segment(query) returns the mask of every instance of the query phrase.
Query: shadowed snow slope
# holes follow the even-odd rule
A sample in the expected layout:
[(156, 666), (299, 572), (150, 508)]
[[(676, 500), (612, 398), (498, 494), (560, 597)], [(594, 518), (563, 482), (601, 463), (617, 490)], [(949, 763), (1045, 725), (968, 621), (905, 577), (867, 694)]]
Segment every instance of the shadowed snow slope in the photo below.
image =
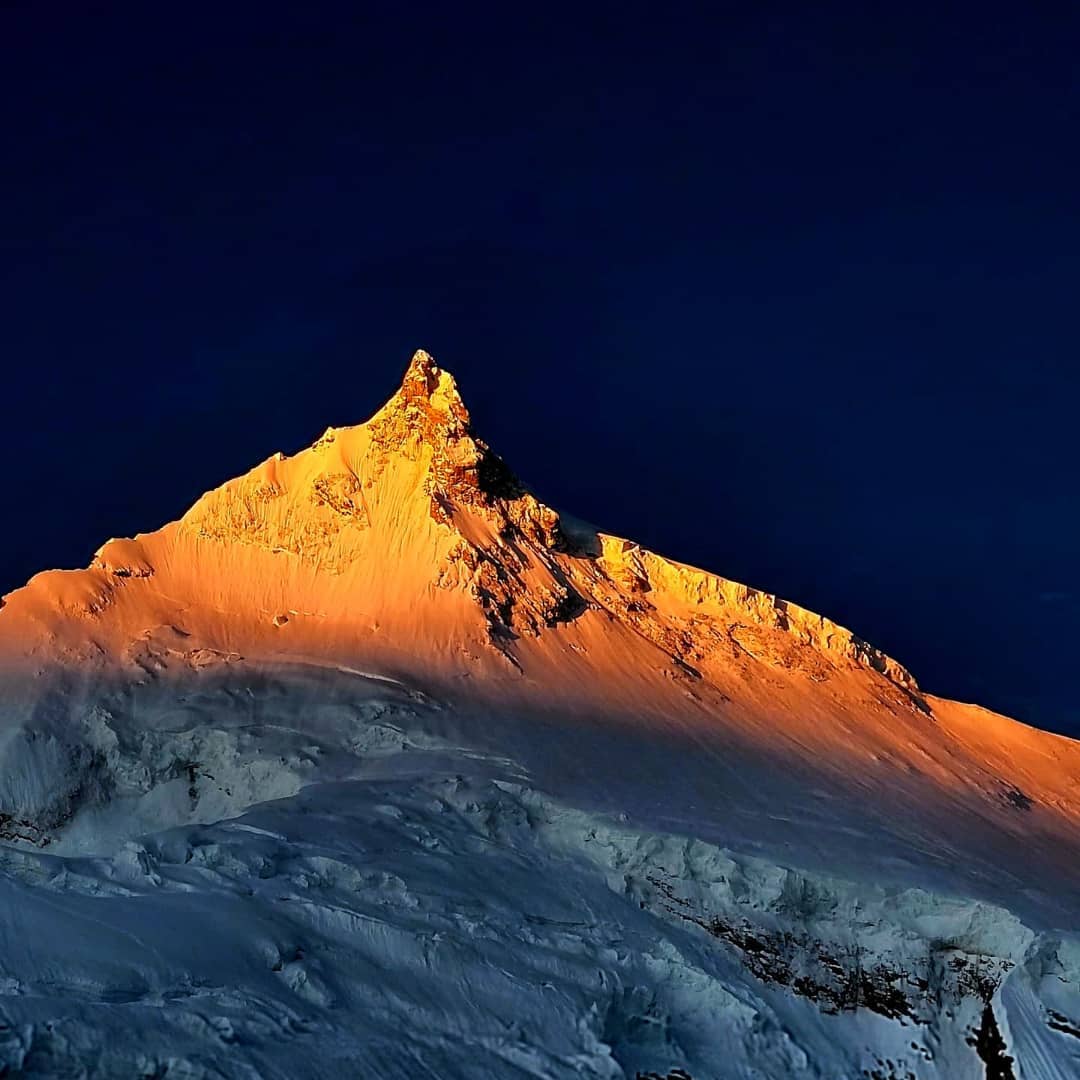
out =
[(87, 570), (43, 572), (5, 599), (0, 614), (0, 886), (6, 894), (0, 956), (0, 1068), (29, 1075), (184, 1076), (513, 1076), (870, 1077), (1068, 1077), (1080, 1073), (1080, 950), (1076, 938), (1080, 877), (1080, 744), (923, 692), (907, 670), (840, 626), (795, 605), (604, 535), (543, 505), (474, 434), (452, 377), (420, 351), (393, 398), (365, 425), (331, 430), (291, 459), (278, 455), (204, 496), (179, 520), (155, 532), (105, 543)]

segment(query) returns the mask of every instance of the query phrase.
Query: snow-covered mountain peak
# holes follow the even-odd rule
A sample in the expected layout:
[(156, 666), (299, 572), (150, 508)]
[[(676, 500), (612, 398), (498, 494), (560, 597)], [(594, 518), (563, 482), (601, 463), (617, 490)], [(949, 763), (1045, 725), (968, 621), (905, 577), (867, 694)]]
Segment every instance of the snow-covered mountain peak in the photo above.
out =
[[(707, 770), (687, 786), (662, 773), (655, 781), (656, 825), (667, 827), (694, 790), (711, 792), (736, 761), (739, 778), (760, 774), (761, 793), (799, 806), (792, 828), (812, 830), (820, 791), (891, 829), (964, 827), (965, 846), (994, 899), (995, 852), (1005, 846), (1027, 860), (1057, 864), (1080, 820), (1078, 744), (925, 693), (905, 668), (845, 628), (784, 599), (672, 560), (574, 521), (542, 503), (473, 431), (453, 378), (419, 351), (394, 396), (365, 423), (329, 430), (309, 448), (289, 457), (278, 454), (202, 496), (178, 521), (152, 532), (103, 544), (88, 569), (40, 573), (0, 609), (0, 666), (21, 677), (18, 715), (42, 727), (41, 688), (97, 680), (179, 680), (222, 664), (313, 664), (374, 673), (410, 686), (464, 715), (511, 713), (569, 725), (576, 743), (588, 732), (679, 760), (679, 771)], [(20, 820), (48, 821), (50, 837), (66, 812), (68, 779), (13, 795)], [(63, 740), (74, 738), (68, 703), (47, 724)], [(860, 844), (844, 842), (831, 853), (831, 869), (861, 856)], [(612, 767), (605, 801), (639, 768)], [(789, 770), (804, 775), (799, 784), (775, 791), (775, 777)], [(86, 790), (89, 780), (76, 769), (70, 790)], [(754, 828), (774, 829), (768, 814)]]
[(387, 408), (413, 408), (424, 411), (429, 417), (433, 414), (444, 416), (450, 435), (457, 425), (467, 430), (470, 418), (452, 373), (438, 367), (433, 357), (423, 349), (417, 349), (404, 375), (401, 386), (388, 404)]
[[(87, 1053), (109, 1033), (122, 1056), (143, 1052), (113, 1011), (119, 1001), (170, 1019), (161, 1046), (202, 1046), (204, 985), (220, 1031), (239, 1025), (220, 1053), (256, 1065), (188, 1075), (325, 1075), (340, 1044), (373, 1075), (411, 1075), (399, 1019), (427, 1004), (416, 1070), (448, 1077), (855, 1077), (993, 1077), (1003, 1038), (1037, 1080), (1076, 1075), (1080, 954), (1075, 937), (1080, 892), (1080, 744), (925, 692), (901, 665), (841, 626), (776, 596), (668, 559), (546, 507), (475, 433), (453, 378), (418, 351), (395, 395), (364, 424), (332, 429), (294, 456), (276, 454), (204, 495), (176, 522), (132, 538), (109, 540), (84, 570), (44, 572), (4, 599), (0, 626), (0, 889), (66, 899), (31, 906), (33, 932), (7, 938), (0, 1018), (20, 1036), (0, 1041), (0, 1071)], [(68, 956), (42, 964), (34, 949), (76, 933), (84, 893), (120, 927), (136, 915), (149, 950), (108, 941), (70, 981), (87, 1004), (65, 1043), (53, 1034), (49, 1000), (70, 1011), (65, 984), (50, 973), (79, 965)], [(191, 960), (172, 957), (171, 919), (201, 941), (209, 910), (232, 914), (218, 946)], [(266, 1015), (294, 1040), (283, 1073), (264, 1067), (278, 1052)], [(127, 1057), (95, 1075), (137, 1075)], [(303, 1031), (335, 1032), (314, 1050)]]
[(421, 446), (438, 458), (457, 452), (458, 458), (467, 459), (478, 454), (471, 439), (469, 414), (452, 375), (438, 367), (432, 356), (423, 350), (416, 350), (398, 389), (365, 426), (385, 452), (403, 452), (413, 458)]

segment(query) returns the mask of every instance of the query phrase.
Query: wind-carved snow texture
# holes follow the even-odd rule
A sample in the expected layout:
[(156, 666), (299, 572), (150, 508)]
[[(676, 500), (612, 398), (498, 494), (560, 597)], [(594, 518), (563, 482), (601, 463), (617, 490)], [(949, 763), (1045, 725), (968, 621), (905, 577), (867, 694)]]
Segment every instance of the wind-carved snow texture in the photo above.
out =
[[(268, 676), (235, 663), (203, 670), (183, 694), (156, 680), (77, 703), (84, 722), (9, 750), (4, 799), (19, 777), (28, 815), (38, 792), (69, 787), (49, 845), (0, 848), (0, 1068), (13, 1075), (241, 1077), (424, 1076), (475, 1078), (689, 1076), (696, 1080), (760, 1077), (1068, 1077), (1080, 1067), (1080, 949), (1074, 939), (1035, 933), (1002, 908), (915, 889), (889, 889), (799, 871), (682, 836), (643, 831), (631, 821), (574, 808), (537, 791), (516, 762), (453, 743), (438, 732), (442, 709), (414, 691), (356, 674), (297, 667)], [(991, 1072), (978, 1052), (987, 1039), (984, 1015), (1024, 1072)]]
[(1080, 1075), (1080, 745), (926, 692), (901, 665), (832, 621), (766, 593), (663, 558), (546, 507), (477, 436), (451, 376), (418, 352), (392, 399), (367, 424), (333, 429), (291, 458), (279, 454), (203, 496), (180, 520), (151, 533), (105, 543), (84, 571), (46, 571), (3, 600), (0, 627), (0, 1075), (54, 1077), (375, 1077), (907, 1080), (1049, 1080)]

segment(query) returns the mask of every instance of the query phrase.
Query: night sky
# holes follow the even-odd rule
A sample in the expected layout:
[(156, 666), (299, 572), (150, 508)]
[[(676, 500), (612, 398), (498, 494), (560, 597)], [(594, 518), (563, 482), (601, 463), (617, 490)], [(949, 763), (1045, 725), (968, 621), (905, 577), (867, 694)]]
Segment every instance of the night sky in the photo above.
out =
[(1003, 17), (989, 5), (744, 5), (721, 7), (398, 5), (33, 5), (0, 13), (2, 319), (4, 510), (0, 589), (12, 589), (42, 567), (85, 565), (104, 538), (152, 529), (180, 515), (199, 494), (278, 450), (297, 451), (328, 426), (361, 422), (393, 391), (413, 349), (423, 346), (457, 376), (479, 432), (547, 501), (665, 554), (778, 593), (846, 624), (911, 667), (925, 687), (1077, 735), (1076, 398), (1080, 385), (1080, 8), (1016, 5)]

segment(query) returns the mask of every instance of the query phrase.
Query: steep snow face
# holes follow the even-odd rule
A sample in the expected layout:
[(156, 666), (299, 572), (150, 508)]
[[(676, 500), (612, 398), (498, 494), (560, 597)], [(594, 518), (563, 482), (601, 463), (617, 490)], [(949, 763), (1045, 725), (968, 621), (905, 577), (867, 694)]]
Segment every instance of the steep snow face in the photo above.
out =
[[(275, 454), (246, 475), (204, 495), (179, 521), (153, 534), (107, 542), (86, 571), (48, 571), (6, 599), (8, 610), (0, 626), (9, 654), (26, 651), (16, 634), (39, 636), (43, 628), (66, 640), (115, 645), (135, 619), (169, 612), (265, 652), (286, 637), (291, 645), (310, 646), (313, 630), (322, 644), (315, 654), (362, 652), (400, 646), (400, 635), (417, 636), (426, 655), (434, 643), (455, 645), (436, 673), (454, 679), (469, 662), (461, 647), (479, 640), (502, 656), (503, 664), (486, 664), (493, 671), (520, 670), (531, 652), (562, 656), (572, 642), (545, 633), (582, 621), (585, 628), (599, 625), (620, 647), (637, 638), (667, 658), (678, 675), (700, 675), (695, 667), (734, 647), (751, 655), (760, 650), (824, 679), (828, 669), (809, 654), (868, 667), (917, 695), (914, 680), (902, 667), (833, 622), (765, 594), (660, 558), (630, 543), (566, 521), (527, 491), (494, 453), (471, 433), (469, 417), (452, 378), (422, 352), (416, 354), (399, 391), (366, 425), (329, 430), (308, 449), (291, 458)], [(267, 634), (291, 624), (287, 635)], [(545, 648), (530, 647), (546, 635)], [(431, 677), (429, 654), (422, 669)]]
[[(79, 1059), (105, 1075), (324, 1075), (332, 1067), (394, 1076), (631, 1076), (882, 1076), (1074, 1076), (1079, 1042), (1077, 914), (1080, 891), (1080, 745), (978, 709), (932, 697), (902, 666), (827, 618), (588, 528), (542, 504), (475, 434), (452, 377), (418, 352), (396, 394), (366, 425), (332, 430), (291, 459), (278, 455), (202, 497), (182, 518), (156, 532), (105, 543), (86, 571), (47, 571), (5, 598), (0, 614), (0, 838), (8, 843), (0, 884), (27, 900), (0, 930), (8, 939), (8, 1066), (49, 1076)], [(71, 948), (89, 922), (111, 929), (77, 958)]]

